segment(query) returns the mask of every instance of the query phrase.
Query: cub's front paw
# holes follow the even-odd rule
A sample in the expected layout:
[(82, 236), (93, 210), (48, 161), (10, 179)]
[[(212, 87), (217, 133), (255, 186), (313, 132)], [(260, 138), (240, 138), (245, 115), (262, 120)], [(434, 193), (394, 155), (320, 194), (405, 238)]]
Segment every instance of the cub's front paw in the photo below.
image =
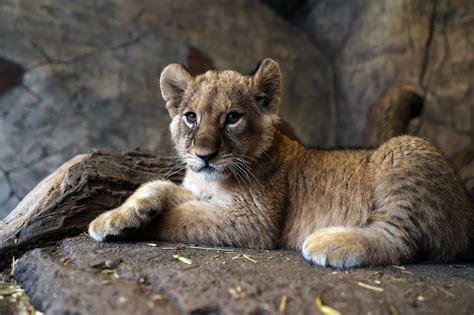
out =
[(120, 208), (103, 213), (99, 216), (90, 223), (88, 230), (89, 235), (95, 240), (100, 242), (114, 239), (119, 237), (128, 235), (132, 232), (136, 230), (140, 225), (138, 221), (133, 219), (126, 215), (127, 212)]
[(321, 230), (313, 233), (303, 242), (302, 253), (305, 259), (319, 266), (329, 266), (337, 268), (347, 268), (363, 266), (368, 264), (368, 246), (366, 237), (355, 229), (340, 227), (334, 227)]

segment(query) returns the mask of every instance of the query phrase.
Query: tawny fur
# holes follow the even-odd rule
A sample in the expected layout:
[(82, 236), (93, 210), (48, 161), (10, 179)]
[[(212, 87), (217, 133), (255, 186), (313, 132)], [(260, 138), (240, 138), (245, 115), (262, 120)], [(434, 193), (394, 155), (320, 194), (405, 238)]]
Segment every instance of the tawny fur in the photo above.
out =
[[(276, 128), (281, 86), (281, 74), (277, 63), (266, 58), (251, 75), (242, 75), (233, 71), (212, 71), (193, 77), (180, 65), (170, 65), (163, 71), (160, 82), (163, 96), (172, 119), (170, 129), (177, 152), (187, 170), (183, 184), (179, 185), (166, 181), (156, 181), (143, 185), (120, 207), (104, 213), (91, 223), (88, 233), (99, 242), (114, 236), (121, 236), (132, 229), (149, 238), (193, 243), (269, 249), (279, 247), (301, 250), (304, 257), (317, 265), (343, 268), (368, 265), (391, 264), (412, 261), (419, 257), (441, 261), (453, 260), (469, 247), (473, 231), (474, 211), (454, 172), (439, 150), (423, 139), (407, 136), (393, 138), (375, 150), (348, 150), (330, 151), (310, 150), (282, 135)], [(243, 115), (232, 125), (227, 121), (229, 112)], [(196, 113), (196, 122), (186, 121), (188, 113)], [(210, 169), (197, 155), (208, 156)]]

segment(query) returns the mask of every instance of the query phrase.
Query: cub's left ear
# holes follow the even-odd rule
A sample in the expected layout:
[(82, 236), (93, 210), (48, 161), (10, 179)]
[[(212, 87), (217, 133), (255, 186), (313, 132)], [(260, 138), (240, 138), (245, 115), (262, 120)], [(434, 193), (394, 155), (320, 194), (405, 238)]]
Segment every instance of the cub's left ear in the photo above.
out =
[(193, 79), (192, 75), (180, 64), (169, 64), (162, 72), (160, 78), (160, 83), (161, 93), (163, 98), (166, 102), (166, 107), (171, 117), (174, 117), (177, 113), (178, 107), (187, 88), (189, 84)]
[(258, 104), (265, 110), (273, 114), (277, 114), (280, 103), (280, 97), (282, 85), (282, 81), (280, 68), (277, 62), (269, 58), (265, 58), (257, 66), (257, 68), (254, 72), (252, 80), (255, 91), (255, 98)]

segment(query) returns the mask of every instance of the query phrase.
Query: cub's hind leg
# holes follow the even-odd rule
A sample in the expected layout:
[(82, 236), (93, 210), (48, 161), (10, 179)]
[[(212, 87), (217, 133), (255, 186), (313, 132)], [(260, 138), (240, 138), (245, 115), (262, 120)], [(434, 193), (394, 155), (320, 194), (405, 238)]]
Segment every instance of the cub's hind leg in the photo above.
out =
[(410, 261), (418, 257), (439, 261), (447, 261), (455, 259), (469, 246), (469, 235), (474, 227), (474, 212), (453, 170), (440, 152), (425, 140), (408, 136), (404, 136), (391, 139), (374, 152), (370, 163), (373, 174), (371, 214), (365, 225), (361, 227), (333, 227), (314, 232), (304, 242), (302, 251), (305, 258), (319, 265), (343, 268), (368, 265), (393, 264)]
[(310, 234), (304, 242), (302, 248), (302, 253), (305, 259), (319, 266), (329, 266), (337, 268), (347, 268), (371, 265), (390, 264), (397, 264), (404, 257), (410, 256), (410, 249), (401, 241), (400, 237), (396, 237), (397, 232), (394, 230), (391, 235), (380, 226), (373, 225), (365, 227), (333, 227), (320, 230)]
[(143, 185), (134, 192), (127, 200), (124, 204), (117, 208), (106, 212), (97, 217), (89, 226), (88, 231), (91, 237), (97, 241), (103, 241), (112, 237), (122, 236), (143, 226), (150, 222), (155, 216), (164, 210), (172, 208), (179, 204), (194, 199), (192, 193), (183, 187), (168, 181), (157, 180)]
[(408, 136), (400, 136), (388, 141), (375, 151), (372, 160), (374, 167), (373, 202), (372, 221), (383, 227), (386, 232), (399, 231), (391, 239), (398, 238), (410, 249), (411, 256), (406, 258), (411, 260), (415, 257), (437, 261), (447, 261), (456, 259), (469, 245), (469, 239), (474, 229), (474, 210), (456, 174), (441, 152), (427, 141), (416, 137)]

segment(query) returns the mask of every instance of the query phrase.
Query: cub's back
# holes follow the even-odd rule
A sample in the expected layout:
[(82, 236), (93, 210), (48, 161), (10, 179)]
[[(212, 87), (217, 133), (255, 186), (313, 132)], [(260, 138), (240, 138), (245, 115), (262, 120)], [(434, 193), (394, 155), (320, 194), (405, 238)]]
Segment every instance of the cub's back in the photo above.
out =
[(297, 153), (286, 159), (286, 164), (288, 183), (288, 194), (289, 206), (286, 223), (284, 230), (285, 244), (290, 247), (301, 245), (302, 241), (312, 232), (319, 229), (343, 223), (354, 226), (361, 226), (366, 222), (370, 213), (371, 191), (373, 177), (370, 167), (370, 160), (373, 150), (310, 150), (302, 148), (290, 150)]

